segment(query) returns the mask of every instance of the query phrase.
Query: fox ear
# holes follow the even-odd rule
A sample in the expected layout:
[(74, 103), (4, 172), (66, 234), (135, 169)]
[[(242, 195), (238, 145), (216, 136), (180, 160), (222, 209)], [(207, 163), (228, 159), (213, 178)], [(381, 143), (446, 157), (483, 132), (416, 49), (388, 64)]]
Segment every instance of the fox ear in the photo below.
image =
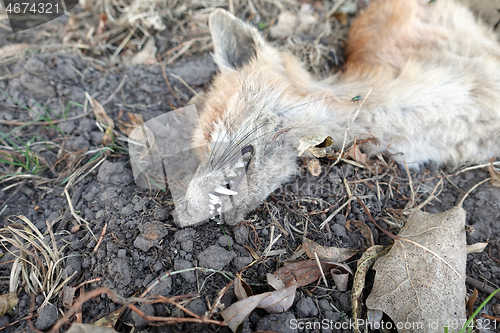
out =
[(258, 32), (255, 28), (242, 21), (223, 9), (217, 9), (209, 16), (209, 21), (210, 31), (213, 39), (214, 47), (214, 59), (221, 70), (232, 70), (247, 64), (251, 59), (256, 57), (260, 49), (264, 46), (265, 42)]

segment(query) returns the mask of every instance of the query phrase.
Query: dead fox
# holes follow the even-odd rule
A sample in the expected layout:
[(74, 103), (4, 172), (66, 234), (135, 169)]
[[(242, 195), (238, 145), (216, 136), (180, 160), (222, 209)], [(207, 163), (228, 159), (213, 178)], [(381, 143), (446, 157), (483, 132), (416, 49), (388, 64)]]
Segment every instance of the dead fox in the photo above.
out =
[[(347, 139), (374, 137), (379, 142), (368, 147), (371, 153), (386, 152), (398, 161), (416, 167), (428, 161), (454, 165), (483, 161), (500, 154), (500, 46), (491, 30), (477, 20), (467, 8), (450, 0), (382, 0), (373, 2), (353, 23), (347, 40), (345, 69), (324, 81), (315, 81), (294, 56), (271, 47), (255, 29), (220, 8), (212, 13), (209, 22), (214, 44), (214, 58), (220, 70), (206, 99), (200, 116), (201, 126), (194, 132), (194, 145), (200, 146), (207, 142), (198, 171), (188, 187), (185, 200), (177, 207), (181, 226), (193, 225), (220, 214), (226, 223), (233, 225), (240, 221), (263, 200), (297, 171), (297, 147), (301, 138), (316, 133), (325, 133), (331, 136), (337, 148), (341, 147), (348, 126)], [(358, 101), (371, 90), (360, 110)]]

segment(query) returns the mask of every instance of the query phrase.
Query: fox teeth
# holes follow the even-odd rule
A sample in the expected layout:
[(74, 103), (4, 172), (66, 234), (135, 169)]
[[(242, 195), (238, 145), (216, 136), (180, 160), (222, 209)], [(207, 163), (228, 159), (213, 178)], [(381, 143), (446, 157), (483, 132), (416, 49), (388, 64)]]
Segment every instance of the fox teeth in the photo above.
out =
[(230, 170), (226, 175), (226, 177), (231, 178), (235, 177), (238, 175), (233, 171), (235, 170)]
[(220, 197), (217, 196), (210, 193), (209, 194), (210, 203), (215, 205), (216, 204), (220, 204), (221, 200), (220, 202)]
[(219, 186), (213, 190), (216, 192), (220, 194), (227, 195), (237, 195), (238, 193), (238, 192), (225, 188), (221, 186)]
[(228, 183), (225, 179), (222, 183), (224, 185), (228, 185)]

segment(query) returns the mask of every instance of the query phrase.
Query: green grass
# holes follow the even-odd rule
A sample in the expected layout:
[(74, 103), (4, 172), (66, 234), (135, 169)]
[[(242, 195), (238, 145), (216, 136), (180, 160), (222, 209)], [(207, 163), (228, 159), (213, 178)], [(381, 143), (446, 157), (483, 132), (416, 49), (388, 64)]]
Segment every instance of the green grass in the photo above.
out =
[[(0, 152), (0, 162), (15, 166), (22, 168), (24, 172), (34, 175), (38, 174), (43, 170), (43, 166), (40, 161), (37, 154), (31, 150), (30, 146), (34, 142), (35, 138), (34, 136), (31, 140), (26, 143), (19, 138), (17, 139), (24, 145), (24, 149), (21, 148), (15, 145), (13, 141), (8, 138), (4, 138), (14, 147), (14, 149), (19, 153), (10, 155), (5, 152)], [(8, 156), (11, 160), (4, 159), (1, 155)]]

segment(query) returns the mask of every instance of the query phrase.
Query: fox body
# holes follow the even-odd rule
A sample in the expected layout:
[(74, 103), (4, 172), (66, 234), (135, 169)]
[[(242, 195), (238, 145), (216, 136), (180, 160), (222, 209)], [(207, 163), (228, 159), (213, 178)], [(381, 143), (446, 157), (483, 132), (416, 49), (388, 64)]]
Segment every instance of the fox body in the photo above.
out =
[[(371, 153), (383, 151), (414, 168), (427, 161), (455, 165), (483, 161), (500, 154), (500, 46), (491, 30), (476, 19), (467, 8), (450, 0), (381, 0), (375, 1), (353, 22), (347, 41), (345, 69), (324, 81), (315, 81), (294, 56), (271, 47), (254, 28), (221, 9), (212, 12), (209, 22), (214, 44), (214, 58), (220, 70), (204, 103), (200, 116), (201, 126), (194, 132), (194, 145), (199, 146), (208, 143), (201, 152), (201, 165), (187, 189), (185, 200), (177, 208), (183, 215), (181, 226), (199, 224), (209, 217), (223, 213), (225, 223), (236, 224), (297, 171), (297, 147), (300, 139), (315, 133), (324, 133), (330, 135), (338, 149), (342, 144), (348, 126), (347, 139), (373, 137), (378, 141), (368, 147)], [(239, 189), (245, 176), (244, 195)], [(361, 97), (364, 103), (359, 110)]]

